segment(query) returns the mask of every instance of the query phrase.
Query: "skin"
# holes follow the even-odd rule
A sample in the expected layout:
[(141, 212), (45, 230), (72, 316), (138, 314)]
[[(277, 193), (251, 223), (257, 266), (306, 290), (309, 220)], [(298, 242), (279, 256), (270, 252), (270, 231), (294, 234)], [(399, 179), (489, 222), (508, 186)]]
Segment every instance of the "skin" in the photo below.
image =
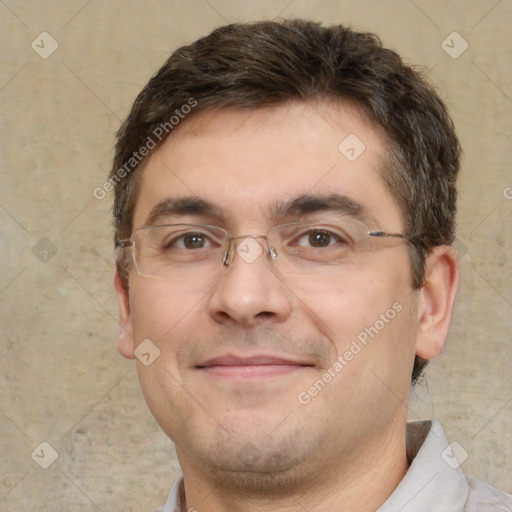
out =
[[(348, 267), (335, 280), (283, 279), (264, 255), (249, 264), (236, 254), (231, 267), (209, 282), (177, 281), (141, 276), (131, 267), (128, 294), (118, 274), (115, 279), (122, 328), (117, 348), (124, 357), (133, 358), (136, 346), (148, 337), (160, 349), (160, 356), (148, 367), (137, 361), (140, 382), (149, 407), (162, 429), (174, 442), (184, 477), (187, 509), (215, 511), (265, 511), (275, 510), (374, 511), (390, 496), (408, 469), (405, 441), (407, 404), (414, 354), (429, 359), (439, 354), (445, 341), (458, 280), (458, 267), (453, 249), (439, 246), (427, 260), (425, 286), (413, 292), (406, 245), (398, 242), (361, 255), (359, 263)], [(134, 229), (144, 226), (153, 207), (165, 198), (195, 196), (216, 203), (225, 217), (223, 226), (232, 234), (265, 234), (277, 221), (269, 218), (270, 204), (305, 194), (344, 194), (365, 207), (369, 228), (400, 234), (404, 223), (400, 211), (381, 177), (385, 149), (383, 135), (352, 105), (321, 102), (314, 104), (293, 103), (275, 108), (246, 111), (221, 110), (197, 113), (183, 121), (159, 149), (154, 152), (144, 170), (134, 216)], [(296, 362), (281, 373), (253, 374), (198, 368), (206, 359), (225, 354), (268, 354), (284, 356)], [(308, 390), (350, 347), (357, 335), (373, 324), (397, 302), (403, 308), (306, 406), (298, 402), (298, 394)], [(366, 150), (352, 163), (337, 148), (348, 134), (355, 134), (365, 143)], [(219, 223), (205, 215), (187, 215), (172, 222)], [(318, 218), (337, 214), (326, 212), (312, 216)]]

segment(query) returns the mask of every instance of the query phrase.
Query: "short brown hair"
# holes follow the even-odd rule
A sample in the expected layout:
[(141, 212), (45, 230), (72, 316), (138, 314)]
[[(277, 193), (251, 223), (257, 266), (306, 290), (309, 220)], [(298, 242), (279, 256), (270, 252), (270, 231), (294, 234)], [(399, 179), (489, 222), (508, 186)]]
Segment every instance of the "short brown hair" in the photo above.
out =
[[(165, 125), (183, 106), (194, 102), (194, 111), (222, 108), (251, 109), (272, 106), (295, 100), (339, 99), (354, 102), (375, 122), (381, 127), (387, 139), (388, 163), (383, 177), (400, 208), (404, 221), (404, 232), (411, 237), (409, 247), (413, 288), (420, 289), (424, 280), (425, 258), (433, 247), (452, 243), (454, 239), (456, 206), (456, 180), (459, 168), (460, 146), (444, 104), (418, 71), (404, 64), (398, 54), (383, 47), (377, 35), (359, 32), (340, 25), (324, 27), (317, 23), (303, 20), (286, 20), (227, 25), (214, 30), (211, 34), (175, 51), (138, 96), (129, 115), (118, 132), (115, 157), (109, 181), (114, 184), (115, 196), (114, 204), (115, 244), (131, 235), (134, 209), (137, 197), (137, 184), (142, 166), (135, 160), (131, 168), (126, 165), (159, 127)], [(416, 357), (411, 381), (416, 381), (427, 362)], [(159, 139), (156, 147), (168, 136), (169, 131)], [(126, 170), (121, 180), (120, 169)]]

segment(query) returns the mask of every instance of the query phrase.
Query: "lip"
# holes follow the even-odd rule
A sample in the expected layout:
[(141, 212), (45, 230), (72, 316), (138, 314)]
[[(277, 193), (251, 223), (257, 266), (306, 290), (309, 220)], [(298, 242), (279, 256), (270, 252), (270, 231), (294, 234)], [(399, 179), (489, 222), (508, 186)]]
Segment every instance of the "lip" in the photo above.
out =
[(245, 356), (230, 354), (226, 354), (211, 358), (197, 365), (196, 368), (210, 375), (221, 377), (244, 379), (265, 378), (279, 376), (289, 374), (298, 371), (313, 367), (313, 364), (287, 357), (264, 354)]

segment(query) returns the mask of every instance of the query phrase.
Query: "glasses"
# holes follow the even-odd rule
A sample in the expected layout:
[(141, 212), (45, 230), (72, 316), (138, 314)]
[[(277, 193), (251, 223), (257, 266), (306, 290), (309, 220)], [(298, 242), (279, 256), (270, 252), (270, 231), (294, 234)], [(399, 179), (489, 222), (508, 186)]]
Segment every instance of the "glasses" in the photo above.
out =
[(408, 237), (402, 234), (372, 231), (362, 222), (352, 219), (334, 220), (330, 219), (311, 222), (294, 222), (273, 227), (264, 235), (250, 235), (230, 236), (227, 230), (217, 226), (197, 224), (173, 224), (145, 227), (135, 230), (129, 239), (120, 240), (121, 248), (131, 248), (131, 255), (137, 271), (140, 275), (171, 279), (176, 281), (211, 280), (232, 264), (236, 252), (245, 263), (252, 263), (265, 254), (272, 267), (283, 275), (332, 279), (337, 274), (364, 263), (365, 255), (377, 249), (377, 241), (380, 249), (385, 241), (389, 244), (406, 241)]

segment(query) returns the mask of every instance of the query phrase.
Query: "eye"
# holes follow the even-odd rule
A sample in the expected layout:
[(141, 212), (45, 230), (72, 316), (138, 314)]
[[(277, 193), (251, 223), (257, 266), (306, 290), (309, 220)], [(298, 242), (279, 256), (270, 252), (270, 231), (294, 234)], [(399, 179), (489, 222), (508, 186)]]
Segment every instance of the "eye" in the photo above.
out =
[(343, 238), (336, 234), (328, 230), (324, 229), (316, 228), (318, 229), (312, 229), (305, 233), (299, 236), (297, 240), (297, 245), (304, 246), (304, 245), (315, 248), (320, 248), (332, 246), (338, 244), (346, 244), (346, 242)]
[(173, 248), (187, 250), (194, 250), (206, 248), (212, 246), (212, 243), (210, 239), (206, 234), (199, 232), (188, 232), (175, 237), (163, 243), (165, 249)]

